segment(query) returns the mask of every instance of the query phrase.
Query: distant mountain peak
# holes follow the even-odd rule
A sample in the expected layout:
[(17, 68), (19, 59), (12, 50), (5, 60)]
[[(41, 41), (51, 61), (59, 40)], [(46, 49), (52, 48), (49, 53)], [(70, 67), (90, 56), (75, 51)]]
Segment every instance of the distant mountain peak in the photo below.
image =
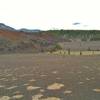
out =
[(39, 32), (41, 31), (38, 29), (29, 29), (23, 28), (18, 30), (19, 31), (28, 33)]
[(0, 23), (0, 27), (2, 25), (6, 25), (4, 23)]
[(0, 29), (6, 30), (15, 31), (15, 29), (9, 26), (4, 24), (5, 23), (0, 23)]
[(3, 23), (0, 23), (0, 29), (5, 30), (13, 31), (24, 32), (29, 33), (40, 32), (42, 30), (36, 29), (32, 29), (22, 28), (18, 30), (15, 29)]

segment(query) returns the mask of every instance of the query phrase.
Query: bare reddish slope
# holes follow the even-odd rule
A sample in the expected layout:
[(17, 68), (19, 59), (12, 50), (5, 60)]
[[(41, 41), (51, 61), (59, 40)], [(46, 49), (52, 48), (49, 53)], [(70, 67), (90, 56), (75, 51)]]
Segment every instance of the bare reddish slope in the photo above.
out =
[(14, 31), (5, 30), (1, 30), (0, 28), (0, 36), (13, 40), (18, 40), (22, 38), (25, 34), (26, 33)]
[[(37, 40), (44, 41), (44, 40), (49, 42), (53, 42), (55, 40), (54, 36), (50, 33), (46, 32), (45, 31), (43, 35), (43, 33), (41, 34), (37, 33), (39, 34), (35, 34), (34, 32), (34, 34), (22, 32), (16, 31), (12, 31), (0, 29), (0, 36), (5, 37), (3, 38), (7, 38), (13, 40), (19, 40), (25, 38), (23, 37), (29, 38), (27, 39)], [(28, 36), (29, 37), (27, 37), (27, 36)]]

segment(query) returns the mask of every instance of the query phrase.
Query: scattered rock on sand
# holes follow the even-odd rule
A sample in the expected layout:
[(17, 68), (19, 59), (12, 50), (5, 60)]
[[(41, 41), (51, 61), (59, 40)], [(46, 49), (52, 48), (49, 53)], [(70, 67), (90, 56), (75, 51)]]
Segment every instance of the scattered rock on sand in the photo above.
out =
[(26, 83), (24, 84), (22, 85), (24, 86), (28, 86), (30, 84)]
[(37, 95), (32, 96), (32, 100), (42, 100), (40, 98), (44, 95), (40, 94), (37, 94)]
[(54, 71), (51, 73), (56, 74), (58, 73), (58, 71)]
[(19, 95), (15, 95), (11, 98), (14, 99), (21, 99), (25, 96), (21, 94), (17, 94)]
[(62, 88), (63, 86), (64, 88), (64, 84), (58, 83), (54, 83), (50, 85), (46, 88), (49, 90), (58, 90)]
[(100, 88), (96, 88), (98, 89), (93, 89), (94, 92), (100, 93)]
[(48, 75), (43, 74), (39, 76), (43, 77), (46, 77)]
[(49, 98), (39, 99), (42, 100), (62, 100), (60, 98), (56, 97), (47, 97)]
[(35, 79), (31, 79), (31, 80), (28, 81), (30, 82), (35, 82), (36, 80)]
[(28, 85), (27, 90), (30, 91), (35, 90), (40, 88), (41, 87), (29, 86)]
[(6, 88), (9, 90), (17, 88), (19, 86), (13, 86), (11, 87)]
[(78, 84), (80, 84), (80, 85), (85, 83), (80, 81)]
[(0, 88), (5, 88), (5, 86), (4, 85), (0, 85)]
[(0, 96), (0, 100), (10, 100), (10, 97), (8, 96), (2, 96), (1, 98)]
[(70, 90), (66, 90), (65, 92), (64, 90), (64, 94), (71, 94), (73, 92)]
[(88, 81), (92, 79), (86, 78), (87, 82)]
[(40, 89), (40, 92), (45, 92), (45, 90), (44, 89)]

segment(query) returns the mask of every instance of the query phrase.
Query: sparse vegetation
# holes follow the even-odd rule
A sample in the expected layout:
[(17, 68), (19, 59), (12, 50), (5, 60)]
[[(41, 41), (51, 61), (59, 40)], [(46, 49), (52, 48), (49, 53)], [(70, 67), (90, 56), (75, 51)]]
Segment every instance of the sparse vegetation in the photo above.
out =
[[(84, 48), (85, 48), (85, 50), (89, 47), (89, 48), (95, 50), (93, 49), (98, 50), (96, 49), (100, 50), (99, 45), (95, 47), (95, 45), (97, 45), (100, 40), (100, 31), (94, 30), (55, 30), (41, 31), (34, 33), (36, 32), (32, 33), (27, 33), (16, 31), (10, 31), (4, 30), (0, 30), (0, 53), (19, 53), (21, 52), (26, 53), (43, 52), (52, 51), (50, 52), (62, 49), (66, 49), (68, 50), (69, 48), (74, 50), (73, 48), (69, 47), (66, 46), (68, 45), (72, 46), (72, 44), (69, 44), (73, 42), (74, 49), (76, 46), (78, 51), (79, 48), (80, 50), (80, 47), (79, 43), (83, 44), (80, 46)], [(83, 46), (85, 46), (84, 43), (85, 41), (87, 45), (88, 43), (89, 42), (88, 41), (92, 43), (92, 41), (96, 41), (97, 43), (94, 44), (94, 46), (95, 48), (91, 48), (91, 46), (86, 47)], [(60, 45), (58, 44), (63, 44), (64, 41), (65, 45)], [(75, 43), (77, 44), (74, 45), (74, 43)]]

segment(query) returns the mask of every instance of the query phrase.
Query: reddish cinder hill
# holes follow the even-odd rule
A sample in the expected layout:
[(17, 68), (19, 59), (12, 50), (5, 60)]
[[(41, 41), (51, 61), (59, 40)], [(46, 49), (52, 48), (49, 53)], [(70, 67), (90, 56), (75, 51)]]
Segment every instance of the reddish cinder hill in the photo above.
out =
[(17, 30), (11, 31), (13, 30), (8, 30), (0, 29), (0, 53), (10, 53), (14, 52), (12, 53), (17, 52), (38, 52), (47, 50), (52, 47), (51, 46), (53, 43), (53, 38), (54, 40), (53, 36), (47, 33), (46, 35), (45, 32), (41, 32), (43, 31), (36, 33), (38, 32), (34, 33), (36, 32), (33, 33), (21, 32)]
[(25, 33), (21, 32), (13, 31), (5, 30), (1, 30), (0, 28), (0, 37), (9, 38), (7, 39), (16, 40), (22, 39), (25, 35)]
[(16, 40), (25, 39), (37, 40), (44, 41), (53, 42), (54, 40), (54, 39), (53, 35), (47, 32), (35, 33), (28, 33), (17, 31), (13, 31), (0, 29), (0, 37), (3, 37), (11, 40), (15, 40), (16, 42)]

